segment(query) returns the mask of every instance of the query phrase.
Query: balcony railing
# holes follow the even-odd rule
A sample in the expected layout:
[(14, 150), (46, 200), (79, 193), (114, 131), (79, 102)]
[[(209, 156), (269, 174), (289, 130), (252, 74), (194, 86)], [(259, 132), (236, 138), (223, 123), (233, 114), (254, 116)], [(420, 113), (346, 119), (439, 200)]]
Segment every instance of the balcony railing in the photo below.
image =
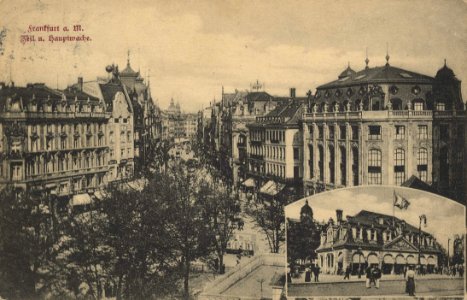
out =
[[(305, 121), (311, 121), (334, 120), (343, 120), (341, 121), (350, 120), (372, 119), (375, 120), (400, 119), (402, 118), (407, 119), (423, 119), (432, 118), (434, 113), (440, 113), (429, 110), (422, 111), (406, 110), (384, 110), (382, 111), (361, 111), (339, 112), (327, 112), (305, 113), (303, 116)], [(449, 113), (446, 115), (452, 116), (454, 112), (450, 111), (451, 112), (442, 112), (445, 113)]]

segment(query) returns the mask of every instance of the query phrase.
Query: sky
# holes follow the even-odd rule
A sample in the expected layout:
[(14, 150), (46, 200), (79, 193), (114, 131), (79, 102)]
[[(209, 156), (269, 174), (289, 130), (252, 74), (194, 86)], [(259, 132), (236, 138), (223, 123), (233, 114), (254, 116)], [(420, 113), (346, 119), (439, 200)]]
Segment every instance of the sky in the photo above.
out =
[[(296, 87), (298, 97), (322, 84), (334, 80), (349, 64), (355, 70), (363, 70), (366, 48), (371, 66), (384, 65), (387, 48), (393, 65), (432, 76), (443, 66), (444, 58), (460, 80), (467, 78), (466, 48), (467, 44), (467, 3), (461, 0), (393, 0), (326, 1), (238, 0), (211, 1), (207, 0), (106, 1), (55, 1), (0, 0), (0, 28), (6, 28), (7, 32), (0, 61), (0, 81), (14, 81), (16, 85), (24, 85), (29, 82), (44, 82), (54, 88), (64, 88), (82, 76), (85, 81), (106, 75), (105, 66), (112, 63), (118, 64), (121, 71), (125, 66), (129, 49), (132, 67), (150, 80), (153, 97), (163, 109), (168, 107), (171, 98), (179, 102), (183, 110), (189, 112), (196, 111), (221, 98), (222, 85), (226, 92), (249, 89), (251, 84), (257, 80), (263, 83), (266, 91), (274, 95), (287, 95), (290, 87)], [(81, 24), (83, 32), (59, 32), (55, 35), (68, 35), (85, 34), (92, 39), (88, 42), (49, 43), (49, 41), (20, 44), (20, 36), (26, 34), (30, 24), (36, 26), (47, 25), (60, 27)], [(467, 95), (467, 85), (463, 85), (463, 94)], [(49, 33), (38, 33), (48, 38)]]
[(427, 218), (427, 227), (422, 226), (422, 230), (432, 234), (443, 246), (446, 250), (448, 246), (448, 238), (451, 238), (450, 247), (450, 253), (452, 253), (453, 239), (456, 234), (459, 235), (465, 234), (465, 226), (466, 222), (464, 206), (452, 200), (430, 193), (408, 188), (400, 187), (379, 186), (379, 187), (366, 186), (334, 190), (330, 192), (321, 193), (313, 196), (302, 199), (289, 205), (285, 209), (286, 217), (299, 219), (300, 210), (307, 200), (313, 211), (313, 218), (320, 222), (329, 220), (330, 217), (336, 220), (336, 209), (343, 209), (343, 217), (355, 215), (362, 210), (366, 210), (393, 216), (393, 206), (394, 192), (408, 200), (410, 204), (407, 210), (402, 210), (396, 207), (394, 211), (395, 217), (404, 220), (408, 223), (418, 228), (419, 224), (419, 216), (425, 214)]

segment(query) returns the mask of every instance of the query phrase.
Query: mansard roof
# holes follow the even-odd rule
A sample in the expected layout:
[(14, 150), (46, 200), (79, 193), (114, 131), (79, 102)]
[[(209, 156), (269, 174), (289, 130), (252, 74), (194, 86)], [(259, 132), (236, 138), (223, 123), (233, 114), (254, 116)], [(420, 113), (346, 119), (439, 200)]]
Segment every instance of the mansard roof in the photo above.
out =
[(407, 70), (389, 65), (367, 68), (355, 73), (349, 72), (349, 76), (344, 76), (345, 72), (341, 73), (338, 79), (317, 87), (317, 89), (324, 89), (338, 87), (345, 87), (366, 84), (391, 83), (408, 83), (431, 84), (434, 80), (432, 77)]

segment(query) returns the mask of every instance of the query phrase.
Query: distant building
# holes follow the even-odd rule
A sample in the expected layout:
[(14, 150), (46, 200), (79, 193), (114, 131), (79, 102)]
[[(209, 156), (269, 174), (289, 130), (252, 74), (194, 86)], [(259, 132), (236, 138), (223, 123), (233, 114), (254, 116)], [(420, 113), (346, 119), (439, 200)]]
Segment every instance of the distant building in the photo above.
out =
[(440, 246), (432, 235), (424, 231), (420, 231), (420, 240), (419, 236), (419, 228), (411, 225), (400, 219), (387, 215), (363, 210), (354, 216), (343, 219), (343, 210), (336, 210), (336, 220), (330, 219), (322, 231), (320, 245), (316, 252), (318, 256), (318, 263), (323, 273), (334, 274), (341, 274), (350, 265), (353, 274), (357, 274), (359, 270), (364, 271), (367, 266), (376, 265), (382, 270), (383, 274), (401, 274), (406, 267), (418, 265), (420, 252), (420, 264), (428, 273), (432, 273), (439, 263), (437, 258), (441, 253)]

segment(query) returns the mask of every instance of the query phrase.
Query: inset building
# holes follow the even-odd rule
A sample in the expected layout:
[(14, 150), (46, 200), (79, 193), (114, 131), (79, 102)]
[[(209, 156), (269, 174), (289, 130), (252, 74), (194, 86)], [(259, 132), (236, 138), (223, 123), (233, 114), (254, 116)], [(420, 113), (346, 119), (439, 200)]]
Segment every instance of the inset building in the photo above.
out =
[(363, 210), (354, 216), (349, 216), (344, 220), (342, 210), (336, 210), (336, 221), (330, 218), (321, 235), (320, 245), (316, 251), (318, 255), (318, 263), (323, 273), (331, 274), (340, 274), (350, 265), (353, 274), (358, 274), (359, 270), (363, 272), (368, 265), (378, 265), (384, 274), (401, 274), (406, 267), (418, 265), (420, 256), (420, 266), (429, 273), (433, 273), (438, 266), (438, 257), (441, 253), (440, 246), (432, 235), (395, 217), (370, 211)]

